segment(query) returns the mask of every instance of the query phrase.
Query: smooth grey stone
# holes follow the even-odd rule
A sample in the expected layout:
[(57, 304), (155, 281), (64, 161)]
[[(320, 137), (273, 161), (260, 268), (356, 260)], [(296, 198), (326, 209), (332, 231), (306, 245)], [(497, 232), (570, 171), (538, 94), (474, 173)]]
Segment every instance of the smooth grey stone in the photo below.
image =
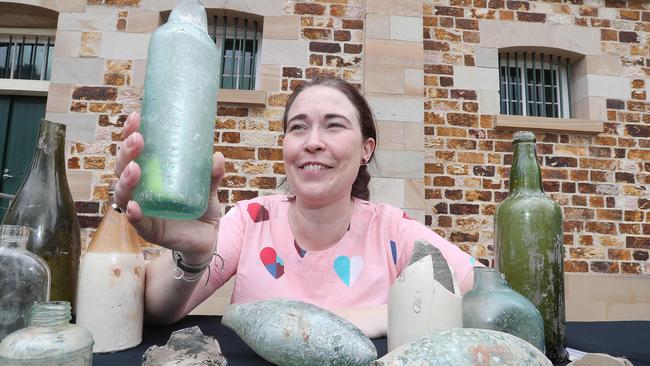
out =
[(436, 330), (394, 350), (372, 364), (378, 366), (405, 366), (409, 365), (430, 366), (465, 365), (500, 366), (553, 366), (543, 353), (529, 343), (519, 338), (506, 333), (483, 329), (454, 328)]
[(222, 319), (222, 323), (236, 332), (244, 342), (260, 356), (270, 362), (279, 365), (367, 365), (376, 359), (377, 353), (374, 345), (364, 333), (348, 321), (322, 308), (296, 300), (274, 299), (244, 304), (232, 304)]

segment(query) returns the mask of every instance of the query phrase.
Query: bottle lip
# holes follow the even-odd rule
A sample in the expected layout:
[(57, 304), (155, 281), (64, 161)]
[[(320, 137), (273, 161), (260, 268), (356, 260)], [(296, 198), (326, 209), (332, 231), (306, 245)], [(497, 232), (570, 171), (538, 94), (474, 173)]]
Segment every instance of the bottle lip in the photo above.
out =
[(2, 245), (7, 244), (14, 244), (18, 245), (22, 244), (26, 245), (27, 241), (29, 237), (29, 227), (22, 225), (0, 225), (0, 241)]
[(527, 143), (525, 142), (535, 143), (536, 141), (536, 137), (534, 133), (530, 131), (518, 131), (513, 134), (513, 143), (517, 144), (518, 143)]
[(31, 310), (30, 325), (43, 326), (68, 323), (71, 319), (71, 306), (69, 302), (65, 301), (46, 301), (44, 302), (40, 302), (34, 303)]
[(495, 268), (489, 267), (475, 266), (473, 267), (474, 271), (478, 271), (493, 272), (497, 272), (497, 270)]

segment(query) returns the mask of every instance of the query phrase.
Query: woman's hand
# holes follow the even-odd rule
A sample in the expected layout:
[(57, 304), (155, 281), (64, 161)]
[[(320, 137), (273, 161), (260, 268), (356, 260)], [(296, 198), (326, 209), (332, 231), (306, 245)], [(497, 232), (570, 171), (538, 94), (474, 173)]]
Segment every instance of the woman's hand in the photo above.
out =
[(123, 145), (119, 150), (116, 157), (115, 172), (119, 179), (115, 188), (114, 198), (117, 205), (126, 211), (126, 217), (143, 239), (170, 249), (179, 251), (183, 253), (183, 258), (187, 263), (198, 264), (207, 262), (213, 254), (213, 244), (216, 237), (220, 215), (220, 206), (217, 196), (218, 185), (224, 174), (224, 156), (220, 153), (214, 153), (213, 160), (208, 208), (202, 217), (196, 220), (187, 221), (164, 219), (149, 217), (144, 215), (138, 203), (132, 200), (133, 191), (141, 177), (141, 171), (139, 165), (134, 161), (142, 152), (145, 142), (143, 136), (139, 133), (140, 125), (140, 116), (138, 112), (134, 112), (127, 119), (122, 131), (124, 139)]

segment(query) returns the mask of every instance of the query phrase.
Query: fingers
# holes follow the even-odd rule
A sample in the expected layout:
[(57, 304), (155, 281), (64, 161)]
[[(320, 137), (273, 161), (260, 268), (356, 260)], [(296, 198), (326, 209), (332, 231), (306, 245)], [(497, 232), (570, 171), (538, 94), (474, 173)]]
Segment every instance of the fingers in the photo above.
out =
[(215, 152), (213, 155), (213, 160), (211, 176), (212, 177), (211, 184), (211, 193), (216, 193), (219, 184), (221, 180), (225, 174), (225, 158), (221, 152)]
[(215, 224), (218, 222), (220, 215), (220, 204), (218, 198), (218, 190), (220, 182), (225, 173), (225, 160), (223, 155), (220, 151), (213, 154), (213, 160), (211, 176), (211, 183), (209, 197), (208, 207), (201, 219), (201, 221), (209, 222)]
[(132, 193), (139, 181), (141, 176), (141, 171), (139, 165), (135, 162), (132, 161), (124, 168), (120, 177), (115, 187), (114, 196), (115, 203), (120, 207), (127, 208), (127, 204), (131, 199)]
[(127, 119), (123, 128), (122, 132), (124, 139), (124, 141), (122, 146), (117, 153), (115, 167), (115, 171), (116, 175), (121, 176), (123, 171), (127, 165), (137, 157), (141, 152), (144, 146), (144, 140), (141, 134), (138, 132), (140, 128), (140, 116), (138, 112), (133, 112)]
[(145, 216), (137, 202), (129, 200), (132, 192), (140, 178), (141, 172), (137, 163), (131, 162), (125, 168), (116, 188), (116, 201), (122, 207), (126, 207), (126, 214), (129, 221), (144, 239), (170, 249), (182, 251), (186, 259), (191, 262), (201, 263), (205, 261), (204, 258), (211, 256), (214, 249), (214, 243), (217, 233), (220, 214), (220, 204), (217, 196), (219, 184), (225, 173), (225, 160), (222, 154), (218, 152), (213, 155), (213, 159), (208, 207), (205, 214), (198, 220), (176, 220), (158, 219)]

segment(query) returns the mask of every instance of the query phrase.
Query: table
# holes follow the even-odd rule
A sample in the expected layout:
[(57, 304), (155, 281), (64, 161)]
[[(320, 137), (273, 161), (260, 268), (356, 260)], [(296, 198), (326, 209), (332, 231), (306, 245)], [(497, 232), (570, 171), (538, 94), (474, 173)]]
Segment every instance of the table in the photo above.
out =
[[(140, 365), (144, 353), (151, 345), (164, 345), (173, 331), (193, 326), (198, 325), (204, 334), (213, 336), (218, 340), (229, 365), (235, 366), (242, 365), (250, 366), (271, 364), (259, 357), (232, 331), (221, 324), (219, 316), (189, 316), (168, 327), (145, 327), (143, 333), (143, 341), (137, 348), (109, 354), (94, 354), (93, 366), (109, 366), (118, 365), (123, 366)], [(628, 322), (568, 322), (566, 330), (566, 346), (572, 348), (587, 352), (599, 352), (627, 358), (636, 366), (650, 366), (650, 321), (632, 321)], [(379, 355), (385, 355), (387, 348), (386, 337), (373, 340)]]

